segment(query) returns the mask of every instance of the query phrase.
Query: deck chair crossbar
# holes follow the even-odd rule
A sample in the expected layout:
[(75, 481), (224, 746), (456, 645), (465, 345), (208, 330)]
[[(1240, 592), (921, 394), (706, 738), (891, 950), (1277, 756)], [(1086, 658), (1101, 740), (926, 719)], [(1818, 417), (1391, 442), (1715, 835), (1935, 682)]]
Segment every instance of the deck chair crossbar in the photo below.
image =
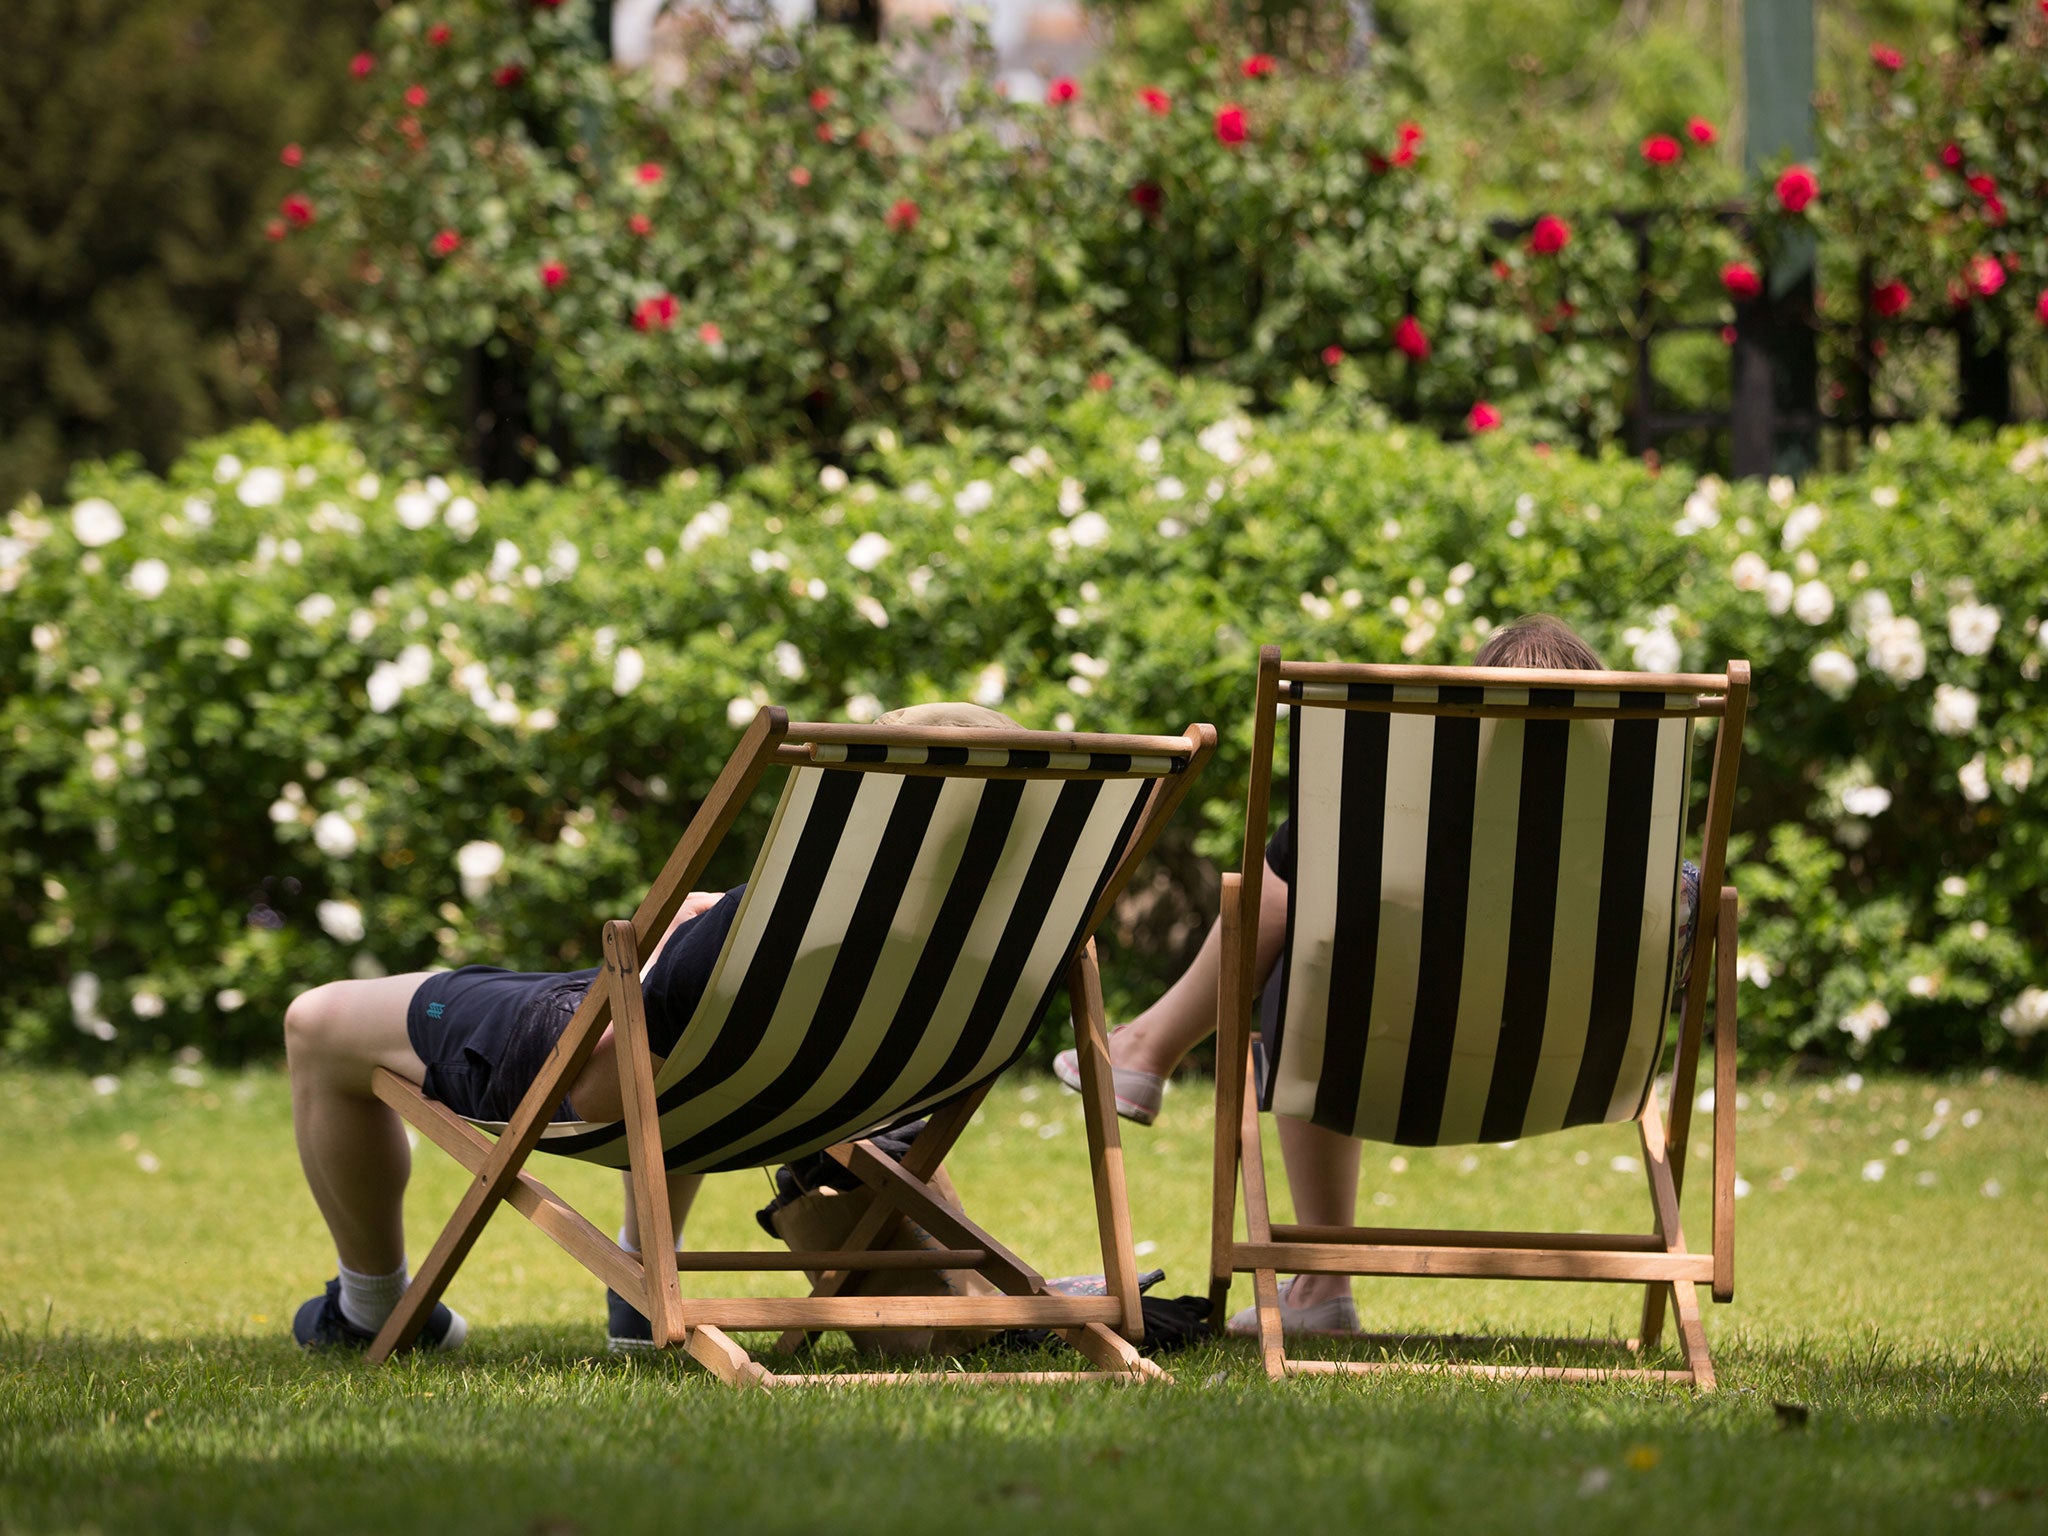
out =
[[(1260, 880), (1225, 876), (1210, 1299), (1220, 1322), (1233, 1274), (1250, 1272), (1268, 1374), (1434, 1369), (1579, 1380), (1619, 1376), (1715, 1385), (1694, 1288), (1733, 1295), (1736, 891), (1725, 883), (1726, 850), (1749, 688), (1748, 664), (1733, 661), (1724, 675), (1289, 663), (1271, 646), (1260, 657), (1243, 870), (1257, 869), (1266, 840), (1278, 713), (1287, 706), (1296, 855), (1283, 957), (1266, 995), (1266, 1082), (1254, 1094), (1253, 975), (1246, 935), (1258, 933)], [(1619, 1234), (1305, 1226), (1271, 1221), (1258, 1116), (1262, 1107), (1368, 1139), (1419, 1146), (1513, 1140), (1570, 1126), (1635, 1121), (1649, 1188), (1651, 1231)], [(1676, 1315), (1682, 1369), (1601, 1369), (1406, 1358), (1407, 1336), (1376, 1360), (1292, 1360), (1282, 1338), (1277, 1277), (1281, 1273), (1602, 1281), (1646, 1287), (1637, 1355), (1658, 1346), (1667, 1302)], [(1675, 970), (1679, 872), (1695, 721), (1717, 729), (1700, 849), (1699, 906), (1666, 1115), (1655, 1091)], [(1715, 1103), (1711, 1251), (1689, 1250), (1678, 1212), (1711, 989)], [(1240, 1189), (1247, 1235), (1235, 1235)]]
[[(474, 1177), (370, 1354), (377, 1361), (409, 1343), (498, 1205), (508, 1203), (648, 1317), (656, 1346), (680, 1345), (727, 1383), (758, 1386), (932, 1378), (932, 1373), (776, 1374), (752, 1358), (731, 1332), (777, 1330), (787, 1348), (821, 1331), (911, 1327), (1052, 1329), (1099, 1369), (1079, 1372), (946, 1372), (946, 1380), (1145, 1380), (1164, 1375), (1135, 1349), (1143, 1328), (1092, 936), (1216, 745), (1212, 726), (1169, 737), (792, 723), (772, 706), (759, 712), (633, 917), (604, 923), (601, 970), (509, 1122), (469, 1122), (386, 1070), (374, 1074), (375, 1092)], [(1053, 1295), (1040, 1274), (968, 1217), (934, 1178), (997, 1075), (1024, 1051), (1055, 989), (1070, 995), (1084, 1078), (1084, 1112), (1107, 1295)], [(791, 1254), (675, 1253), (664, 1175), (767, 1165), (820, 1151), (844, 1163), (869, 1202), (840, 1249)], [(668, 1056), (657, 1060), (648, 1036), (641, 960), (668, 926), (765, 774), (778, 765), (791, 770), (703, 997)], [(618, 1245), (528, 1171), (535, 1149), (624, 1169), (631, 1183), (646, 1259)], [(625, 1110), (620, 1122), (592, 1126), (555, 1113), (610, 1026)], [(794, 1270), (814, 1276), (809, 1297), (683, 1298), (679, 1274)], [(861, 1296), (864, 1276), (916, 1267), (984, 1278), (996, 1295)], [(924, 1115), (928, 1123), (898, 1161), (875, 1149), (870, 1133)], [(905, 1221), (930, 1240), (916, 1251), (886, 1246)]]

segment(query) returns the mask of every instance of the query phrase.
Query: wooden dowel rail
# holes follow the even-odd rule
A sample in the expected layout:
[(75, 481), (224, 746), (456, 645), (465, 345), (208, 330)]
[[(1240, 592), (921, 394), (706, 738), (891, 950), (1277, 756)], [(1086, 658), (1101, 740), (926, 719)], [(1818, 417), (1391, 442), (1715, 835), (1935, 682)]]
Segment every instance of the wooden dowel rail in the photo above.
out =
[(1657, 1236), (1644, 1234), (1558, 1233), (1527, 1231), (1480, 1231), (1390, 1228), (1355, 1228), (1275, 1223), (1271, 1230), (1273, 1241), (1353, 1245), (1417, 1247), (1435, 1246), (1516, 1249), (1564, 1249), (1581, 1251), (1663, 1252), (1666, 1244)]
[(1378, 1247), (1364, 1250), (1352, 1245), (1267, 1242), (1246, 1242), (1236, 1245), (1232, 1261), (1237, 1272), (1265, 1270), (1292, 1272), (1459, 1278), (1566, 1280), (1619, 1283), (1670, 1282), (1708, 1282), (1713, 1274), (1710, 1254), (1619, 1251), (1544, 1252), (1513, 1249), (1434, 1247)]
[(1575, 690), (1621, 690), (1645, 692), (1725, 694), (1731, 684), (1727, 674), (1674, 674), (1534, 668), (1433, 667), (1413, 665), (1281, 661), (1279, 672), (1281, 681), (1311, 683), (1375, 683), (1424, 686), (1545, 687)]
[(1329, 708), (1361, 712), (1425, 714), (1439, 717), (1545, 719), (1600, 719), (1619, 720), (1721, 717), (1725, 712), (1725, 701), (1718, 698), (1701, 698), (1688, 708), (1655, 708), (1588, 706), (1518, 706), (1451, 704), (1432, 701), (1398, 700), (1287, 698), (1281, 701), (1295, 708)]
[(975, 1268), (987, 1260), (986, 1250), (980, 1249), (871, 1249), (775, 1252), (743, 1250), (678, 1251), (676, 1259), (679, 1272), (705, 1272), (777, 1270), (806, 1271), (887, 1270), (938, 1270)]

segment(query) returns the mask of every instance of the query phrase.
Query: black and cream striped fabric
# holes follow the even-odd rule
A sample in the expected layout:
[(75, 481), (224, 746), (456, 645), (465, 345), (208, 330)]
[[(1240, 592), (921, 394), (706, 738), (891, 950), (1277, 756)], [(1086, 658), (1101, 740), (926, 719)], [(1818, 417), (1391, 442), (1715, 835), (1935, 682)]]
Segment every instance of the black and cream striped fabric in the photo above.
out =
[[(671, 1170), (707, 1172), (791, 1159), (936, 1105), (1004, 1069), (1027, 1045), (1140, 816), (1155, 775), (1183, 766), (1171, 759), (1122, 764), (1114, 777), (1008, 778), (856, 770), (853, 762), (907, 762), (865, 748), (820, 748), (815, 755), (832, 766), (793, 769), (705, 995), (656, 1079), (663, 1143)], [(623, 1126), (561, 1123), (543, 1135), (542, 1148), (613, 1166), (628, 1162)], [(1044, 768), (1045, 753), (996, 752), (974, 767)], [(958, 749), (913, 749), (933, 766)]]
[[(1626, 1120), (1638, 1115), (1661, 1052), (1675, 957), (1680, 861), (1691, 755), (1693, 695), (1557, 689), (1295, 684), (1290, 690), (1295, 863), (1267, 1108), (1351, 1135), (1414, 1146), (1503, 1141), (1573, 1125)], [(1644, 718), (1551, 719), (1401, 712), (1401, 705), (1525, 709), (1596, 708)], [(1396, 705), (1395, 709), (1316, 707), (1346, 699)]]

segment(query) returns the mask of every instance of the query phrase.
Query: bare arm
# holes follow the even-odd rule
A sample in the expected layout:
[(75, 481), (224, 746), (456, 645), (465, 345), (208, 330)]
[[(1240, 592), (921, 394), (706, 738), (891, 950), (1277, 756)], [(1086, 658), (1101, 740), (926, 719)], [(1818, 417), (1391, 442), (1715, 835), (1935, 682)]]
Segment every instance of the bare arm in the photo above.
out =
[[(582, 1119), (593, 1122), (617, 1121), (623, 1115), (623, 1096), (619, 1082), (612, 1026), (608, 1025), (586, 1066), (568, 1094), (573, 1108)], [(644, 978), (663, 949), (682, 926), (722, 900), (723, 892), (689, 892), (673, 921), (642, 962), (640, 975)]]

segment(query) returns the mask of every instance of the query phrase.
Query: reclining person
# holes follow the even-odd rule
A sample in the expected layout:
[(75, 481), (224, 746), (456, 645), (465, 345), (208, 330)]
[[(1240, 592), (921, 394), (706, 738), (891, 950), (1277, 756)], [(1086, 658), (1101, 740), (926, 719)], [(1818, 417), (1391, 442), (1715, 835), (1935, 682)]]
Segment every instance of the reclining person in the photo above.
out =
[[(1221, 923), (1213, 925), (1197, 957), (1161, 997), (1108, 1039), (1119, 1116), (1149, 1125), (1159, 1111), (1165, 1080), (1189, 1051), (1215, 1029), (1221, 973)], [(1297, 1221), (1307, 1226), (1355, 1226), (1361, 1145), (1355, 1138), (1282, 1114), (1275, 1122)], [(1475, 655), (1474, 666), (1603, 671), (1602, 659), (1567, 624), (1546, 614), (1519, 618), (1494, 631)], [(1285, 944), (1294, 856), (1293, 822), (1284, 820), (1268, 842), (1260, 873), (1263, 881), (1252, 965), (1262, 981), (1273, 974)], [(1281, 1287), (1281, 1317), (1285, 1332), (1356, 1332), (1358, 1320), (1348, 1274), (1301, 1274)], [(1674, 985), (1682, 996), (1690, 960), (1700, 870), (1689, 861), (1682, 865), (1680, 973)], [(1080, 1086), (1076, 1053), (1070, 1050), (1055, 1057), (1055, 1074), (1072, 1089)], [(1256, 1309), (1246, 1309), (1228, 1319), (1230, 1333), (1257, 1334)]]
[[(508, 1121), (599, 972), (525, 973), (474, 964), (456, 969), (327, 983), (298, 996), (286, 1011), (285, 1029), (295, 1131), (302, 1168), (337, 1249), (338, 1276), (297, 1310), (292, 1335), (304, 1348), (367, 1348), (407, 1287), (402, 1201), (410, 1170), (410, 1149), (403, 1121), (371, 1089), (374, 1069), (385, 1067), (468, 1119)], [(723, 893), (692, 892), (641, 968), (651, 1049), (657, 1061), (672, 1051), (708, 985), (745, 886)], [(608, 1027), (556, 1117), (609, 1123), (623, 1114), (613, 1037)], [(878, 724), (1014, 729), (1010, 718), (973, 704), (950, 703), (910, 707), (882, 716)], [(449, 1351), (463, 1344), (467, 1322), (443, 1303), (435, 1305), (414, 1347)], [(651, 1339), (646, 1319), (629, 1302), (611, 1292), (609, 1332), (615, 1348)], [(667, 1193), (677, 1242), (702, 1175), (670, 1174)], [(640, 1228), (628, 1178), (620, 1245), (638, 1252)]]

